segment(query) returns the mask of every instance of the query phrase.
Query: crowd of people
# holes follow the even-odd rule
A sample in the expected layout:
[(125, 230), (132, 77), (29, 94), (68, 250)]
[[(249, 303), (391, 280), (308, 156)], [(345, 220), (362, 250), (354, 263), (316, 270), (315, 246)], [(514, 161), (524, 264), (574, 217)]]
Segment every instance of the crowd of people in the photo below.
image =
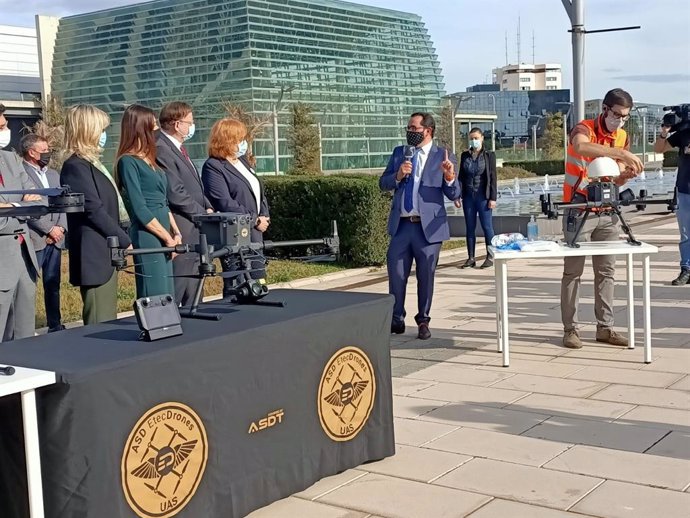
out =
[[(251, 240), (259, 243), (270, 224), (269, 210), (262, 184), (245, 155), (247, 151), (247, 129), (241, 121), (227, 118), (219, 120), (211, 130), (208, 146), (208, 159), (199, 173), (183, 144), (195, 135), (193, 108), (185, 102), (173, 102), (164, 106), (159, 114), (147, 107), (135, 104), (126, 108), (122, 117), (118, 147), (113, 168), (108, 168), (101, 160), (110, 121), (109, 115), (95, 106), (83, 104), (70, 107), (66, 112), (64, 148), (67, 156), (59, 173), (50, 168), (51, 152), (47, 140), (32, 133), (22, 138), (18, 155), (11, 151), (0, 151), (0, 207), (17, 207), (46, 203), (41, 194), (2, 194), (6, 191), (41, 189), (69, 185), (72, 191), (84, 194), (84, 212), (64, 214), (50, 214), (37, 218), (0, 216), (0, 248), (4, 257), (0, 264), (0, 342), (35, 335), (36, 283), (40, 276), (44, 289), (48, 333), (64, 330), (60, 310), (60, 280), (62, 250), (66, 248), (69, 262), (69, 283), (79, 288), (83, 304), (82, 316), (85, 326), (117, 318), (117, 273), (111, 262), (108, 237), (117, 237), (122, 248), (155, 248), (198, 243), (199, 233), (193, 222), (193, 217), (217, 211), (250, 214), (255, 222)], [(192, 278), (198, 271), (198, 254), (161, 254), (135, 255), (136, 297), (172, 294), (179, 305), (189, 305), (200, 280)], [(0, 106), (0, 140), (0, 149), (8, 144), (4, 107)], [(235, 268), (230, 264), (223, 264), (224, 270)]]

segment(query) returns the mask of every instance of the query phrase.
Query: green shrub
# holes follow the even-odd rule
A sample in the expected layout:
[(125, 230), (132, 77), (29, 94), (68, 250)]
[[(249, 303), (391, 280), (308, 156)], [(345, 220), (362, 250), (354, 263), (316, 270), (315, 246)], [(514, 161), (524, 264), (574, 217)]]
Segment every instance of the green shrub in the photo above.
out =
[(678, 167), (679, 152), (676, 150), (665, 152), (663, 160), (662, 167)]
[(380, 192), (377, 176), (347, 176), (308, 177), (273, 177), (264, 179), (267, 197), (271, 214), (271, 224), (265, 239), (275, 240), (310, 239), (330, 235), (331, 221), (337, 220), (340, 239), (342, 260), (358, 266), (380, 265), (384, 263), (389, 240), (387, 233), (387, 220), (390, 207), (390, 195)]
[(536, 174), (520, 167), (509, 166), (507, 167), (497, 167), (497, 180), (507, 180), (515, 178), (524, 178), (535, 177)]
[(504, 162), (503, 167), (518, 167), (534, 173), (539, 176), (550, 175), (563, 175), (565, 172), (563, 160), (541, 160), (537, 161)]

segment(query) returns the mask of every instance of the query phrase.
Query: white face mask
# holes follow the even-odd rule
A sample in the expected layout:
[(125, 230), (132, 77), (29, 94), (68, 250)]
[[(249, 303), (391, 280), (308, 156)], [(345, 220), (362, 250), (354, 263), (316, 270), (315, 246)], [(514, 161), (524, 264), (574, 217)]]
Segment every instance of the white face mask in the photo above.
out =
[(188, 134), (185, 136), (183, 138), (184, 141), (187, 141), (193, 137), (195, 133), (195, 124), (190, 124), (189, 127)]
[(6, 147), (10, 144), (12, 134), (11, 129), (7, 128), (1, 131), (0, 132), (0, 149), (2, 149)]

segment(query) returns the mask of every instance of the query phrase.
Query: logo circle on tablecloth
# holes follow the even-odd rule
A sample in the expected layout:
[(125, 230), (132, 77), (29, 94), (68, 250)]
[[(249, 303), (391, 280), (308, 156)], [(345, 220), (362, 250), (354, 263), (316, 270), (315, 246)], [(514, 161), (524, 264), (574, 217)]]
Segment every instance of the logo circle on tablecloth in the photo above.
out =
[(330, 358), (323, 372), (318, 392), (318, 411), (321, 424), (324, 431), (332, 440), (341, 442), (351, 440), (362, 430), (370, 415), (374, 404), (376, 389), (375, 373), (368, 357), (360, 348), (349, 346), (339, 350)]
[(189, 407), (180, 403), (169, 402), (160, 404), (146, 412), (134, 426), (125, 445), (121, 463), (122, 486), (127, 502), (135, 513), (142, 518), (167, 518), (175, 516), (187, 505), (196, 492), (205, 470), (208, 456), (208, 443), (205, 428), (199, 416)]

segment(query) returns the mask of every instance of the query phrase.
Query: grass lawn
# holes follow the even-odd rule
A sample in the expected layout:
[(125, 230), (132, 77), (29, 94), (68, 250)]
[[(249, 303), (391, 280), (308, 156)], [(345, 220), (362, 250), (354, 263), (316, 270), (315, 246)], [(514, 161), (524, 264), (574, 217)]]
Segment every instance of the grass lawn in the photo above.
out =
[[(348, 268), (347, 265), (333, 263), (323, 264), (305, 263), (296, 261), (276, 260), (270, 260), (268, 266), (268, 284), (283, 282), (340, 271)], [(69, 284), (68, 263), (67, 253), (63, 253), (62, 260), (62, 273), (60, 297), (63, 323), (81, 320), (82, 303), (79, 289)], [(136, 298), (135, 289), (135, 278), (133, 274), (118, 272), (118, 312), (131, 311), (133, 302)], [(43, 301), (43, 288), (40, 279), (37, 286), (36, 323), (37, 329), (46, 326), (45, 309)], [(222, 280), (218, 278), (207, 278), (205, 282), (205, 296), (217, 295), (222, 292)], [(217, 271), (221, 271), (220, 265), (217, 263)]]

